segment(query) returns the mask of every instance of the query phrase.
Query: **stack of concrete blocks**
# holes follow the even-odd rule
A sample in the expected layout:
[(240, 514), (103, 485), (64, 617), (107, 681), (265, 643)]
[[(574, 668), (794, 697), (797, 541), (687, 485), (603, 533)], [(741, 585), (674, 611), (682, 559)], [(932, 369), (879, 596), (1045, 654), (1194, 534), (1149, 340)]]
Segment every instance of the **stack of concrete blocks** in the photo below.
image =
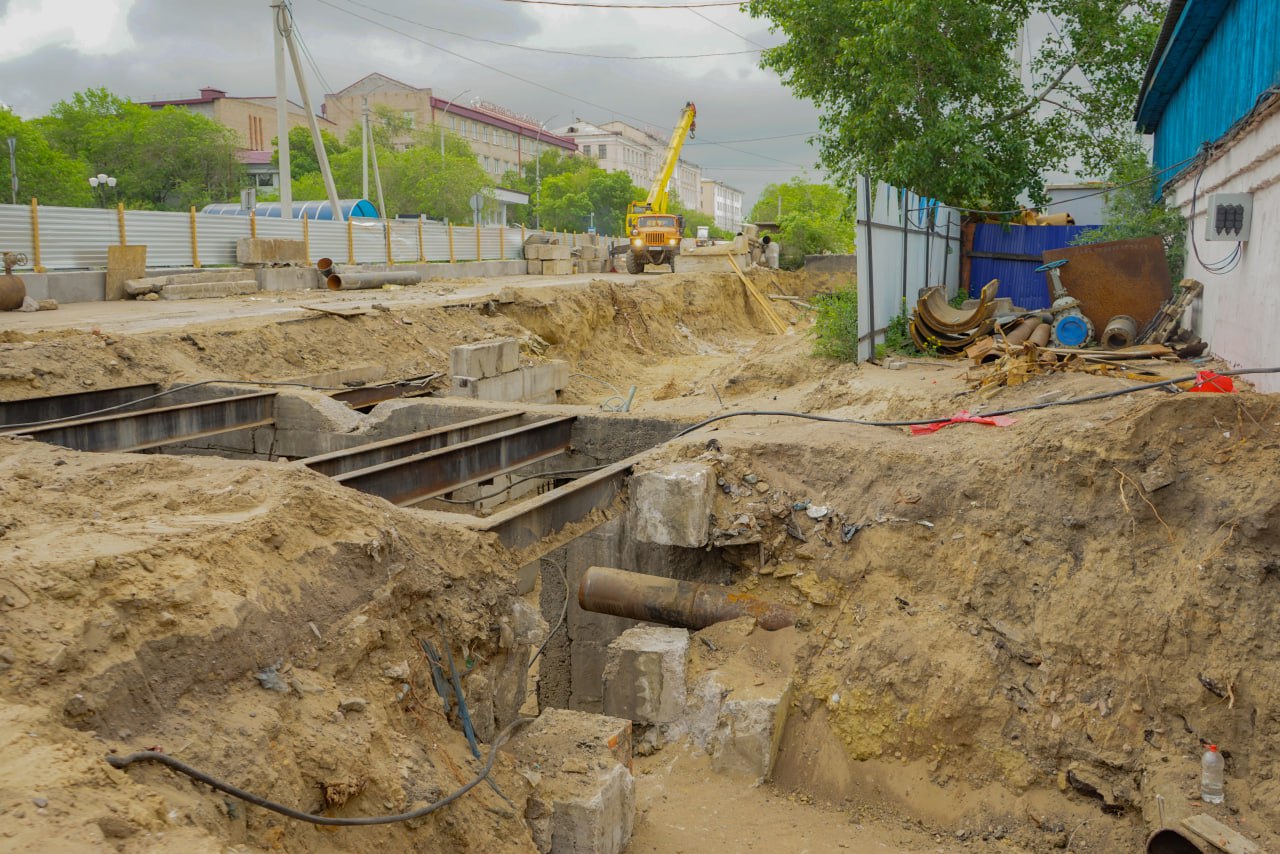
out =
[(590, 235), (585, 238), (586, 242), (573, 249), (575, 272), (580, 273), (600, 273), (606, 270), (609, 258), (609, 246), (601, 244), (599, 235)]
[(317, 288), (323, 285), (315, 268), (310, 266), (304, 241), (280, 238), (240, 238), (237, 242), (237, 263), (253, 269), (260, 289), (264, 291), (287, 291)]
[(568, 386), (569, 370), (567, 362), (556, 360), (535, 366), (521, 367), (519, 363), (519, 342), (512, 337), (453, 347), (451, 353), (452, 395), (478, 400), (543, 403), (556, 403), (558, 392)]
[(572, 257), (572, 251), (570, 247), (553, 241), (548, 243), (525, 243), (524, 252), (527, 263), (527, 272), (531, 275), (571, 275), (574, 271)]
[(242, 269), (234, 269), (131, 279), (124, 282), (125, 292), (136, 299), (190, 299), (213, 298), (258, 293), (259, 284), (253, 273)]
[(509, 747), (533, 788), (526, 805), (525, 819), (540, 854), (622, 854), (629, 844), (635, 820), (635, 783), (632, 771), (631, 720), (560, 709), (548, 709), (511, 741)]

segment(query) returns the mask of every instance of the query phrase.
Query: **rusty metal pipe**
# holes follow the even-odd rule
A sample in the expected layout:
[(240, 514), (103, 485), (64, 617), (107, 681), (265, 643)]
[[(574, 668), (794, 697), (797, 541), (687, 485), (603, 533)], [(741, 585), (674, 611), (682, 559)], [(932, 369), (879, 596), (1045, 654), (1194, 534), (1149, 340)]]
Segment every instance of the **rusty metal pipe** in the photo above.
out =
[(796, 615), (787, 607), (746, 594), (735, 593), (718, 586), (664, 578), (606, 567), (589, 567), (584, 574), (578, 590), (578, 606), (588, 611), (695, 630), (743, 616), (754, 616), (761, 628), (771, 631), (794, 625)]
[(1133, 344), (1137, 336), (1137, 323), (1133, 317), (1126, 315), (1117, 315), (1108, 321), (1103, 333), (1102, 340), (1103, 345), (1109, 349), (1121, 349)]
[(1010, 331), (1005, 336), (1006, 340), (1009, 345), (1019, 345), (1024, 343), (1035, 329), (1043, 324), (1038, 316), (1024, 319)]
[(1040, 323), (1031, 333), (1028, 339), (1028, 342), (1038, 347), (1044, 347), (1048, 345), (1051, 336), (1052, 328), (1050, 324)]
[(13, 275), (0, 275), (0, 311), (9, 311), (21, 308), (24, 303), (27, 293), (23, 279)]
[(327, 257), (322, 257), (316, 261), (316, 268), (322, 279), (326, 279), (335, 272), (333, 268), (333, 260)]
[(329, 290), (347, 290), (380, 288), (385, 285), (413, 285), (421, 282), (421, 274), (414, 272), (369, 272), (363, 273), (330, 274), (325, 281)]

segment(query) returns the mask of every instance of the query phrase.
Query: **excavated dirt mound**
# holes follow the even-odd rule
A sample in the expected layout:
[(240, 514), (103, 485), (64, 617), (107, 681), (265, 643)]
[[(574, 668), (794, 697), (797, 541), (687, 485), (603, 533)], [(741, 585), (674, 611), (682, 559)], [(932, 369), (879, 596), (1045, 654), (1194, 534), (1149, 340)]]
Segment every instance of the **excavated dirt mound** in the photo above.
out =
[[(2, 846), (8, 850), (226, 850), (387, 850), (528, 851), (532, 844), (522, 820), (484, 786), (448, 810), (408, 825), (346, 829), (314, 828), (217, 795), (157, 766), (137, 766), (125, 773), (108, 768), (104, 756), (148, 748), (164, 751), (238, 786), (305, 811), (351, 816), (400, 812), (454, 790), (477, 769), (431, 691), (416, 638), (427, 638), (471, 664), (500, 661), (498, 625), (510, 622), (512, 583), (502, 552), (473, 533), (440, 527), (294, 466), (235, 463), (215, 459), (81, 454), (29, 442), (0, 440), (0, 798)], [(494, 777), (508, 798), (520, 799), (528, 784), (502, 759)]]
[[(963, 426), (920, 438), (890, 429), (745, 419), (712, 433), (720, 448), (706, 449), (706, 431), (663, 456), (711, 461), (721, 476), (715, 523), (720, 530), (761, 530), (763, 545), (742, 547), (743, 587), (804, 607), (811, 640), (801, 657), (797, 698), (774, 773), (778, 784), (856, 811), (888, 806), (957, 844), (1002, 845), (1025, 851), (1139, 849), (1152, 776), (1173, 775), (1193, 812), (1208, 812), (1273, 849), (1280, 844), (1280, 667), (1273, 653), (1280, 635), (1280, 412), (1276, 397), (1257, 395), (1164, 395), (1148, 394), (1026, 414), (1010, 429)], [(1227, 758), (1227, 806), (1214, 808), (1197, 800), (1200, 740), (1217, 742)]]

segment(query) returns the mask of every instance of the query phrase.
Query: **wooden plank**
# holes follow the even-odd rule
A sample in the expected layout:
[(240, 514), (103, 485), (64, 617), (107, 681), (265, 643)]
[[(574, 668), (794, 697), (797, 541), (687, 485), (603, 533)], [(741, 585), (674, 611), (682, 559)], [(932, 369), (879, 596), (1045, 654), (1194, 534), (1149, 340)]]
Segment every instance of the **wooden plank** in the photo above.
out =
[(1187, 830), (1214, 846), (1230, 854), (1264, 854), (1263, 849), (1255, 843), (1207, 814), (1198, 814), (1182, 819), (1181, 823)]
[(745, 275), (731, 254), (725, 256), (745, 286), (749, 294), (761, 308), (766, 317), (774, 327), (777, 334), (781, 335), (786, 332), (787, 326), (765, 298)]

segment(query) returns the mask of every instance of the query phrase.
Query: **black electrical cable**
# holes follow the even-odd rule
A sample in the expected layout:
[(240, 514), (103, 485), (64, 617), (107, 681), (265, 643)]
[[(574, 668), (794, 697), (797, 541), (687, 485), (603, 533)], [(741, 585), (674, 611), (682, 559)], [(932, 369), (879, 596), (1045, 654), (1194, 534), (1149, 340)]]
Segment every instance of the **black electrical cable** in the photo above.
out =
[(551, 563), (556, 567), (561, 576), (564, 589), (564, 600), (561, 615), (555, 627), (550, 630), (544, 640), (530, 660), (525, 672), (531, 669), (533, 664), (543, 652), (554, 636), (565, 623), (570, 599), (570, 592), (567, 574), (563, 565), (559, 562), (549, 557), (543, 557), (542, 560)]
[(1213, 262), (1204, 262), (1200, 255), (1195, 231), (1196, 201), (1199, 194), (1199, 185), (1210, 159), (1207, 148), (1206, 155), (1196, 175), (1192, 191), (1190, 216), (1188, 222), (1190, 234), (1190, 240), (1196, 260), (1206, 272), (1215, 275), (1224, 275), (1233, 271), (1238, 264), (1241, 252), (1241, 243), (1237, 241), (1232, 252), (1223, 258)]
[(137, 762), (154, 762), (159, 763), (224, 793), (287, 817), (313, 824), (329, 826), (366, 826), (398, 823), (423, 817), (455, 801), (487, 778), (493, 767), (500, 747), (516, 728), (533, 719), (519, 718), (506, 726), (494, 739), (486, 763), (478, 774), (462, 786), (443, 798), (411, 812), (382, 816), (347, 818), (313, 815), (266, 799), (222, 781), (164, 753), (153, 751), (140, 751), (123, 756), (109, 755), (106, 761), (114, 768), (123, 769)]
[[(950, 417), (901, 421), (877, 421), (841, 418), (789, 411), (760, 411), (750, 410), (719, 414), (684, 429), (671, 438), (677, 439), (714, 422), (738, 416), (767, 416), (794, 417), (817, 421), (877, 427), (905, 427), (945, 423), (952, 421)], [(1198, 375), (1171, 378), (1155, 382), (1064, 400), (1049, 401), (978, 414), (974, 417), (994, 417), (1059, 406), (1078, 404), (1117, 397), (1140, 391), (1165, 387), (1172, 387), (1179, 383), (1197, 381)], [(1280, 367), (1265, 368), (1250, 368), (1219, 372), (1219, 376), (1240, 376), (1244, 375), (1280, 373)]]

